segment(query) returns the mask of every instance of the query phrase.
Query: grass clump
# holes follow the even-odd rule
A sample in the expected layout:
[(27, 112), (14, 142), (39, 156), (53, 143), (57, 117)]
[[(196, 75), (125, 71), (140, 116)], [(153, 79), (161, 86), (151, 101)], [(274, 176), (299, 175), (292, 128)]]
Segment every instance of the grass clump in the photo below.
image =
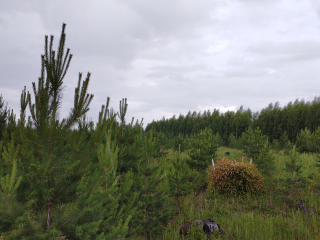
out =
[(209, 167), (208, 180), (208, 187), (214, 191), (218, 191), (220, 193), (232, 195), (236, 195), (255, 194), (265, 192), (265, 184), (263, 178), (254, 164), (243, 162), (237, 162), (224, 157), (220, 159), (219, 157), (215, 167)]

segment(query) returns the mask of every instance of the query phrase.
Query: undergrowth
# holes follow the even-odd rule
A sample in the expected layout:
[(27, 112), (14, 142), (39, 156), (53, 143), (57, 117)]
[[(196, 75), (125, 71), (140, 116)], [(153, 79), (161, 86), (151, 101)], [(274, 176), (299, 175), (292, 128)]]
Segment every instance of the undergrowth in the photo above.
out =
[[(308, 239), (320, 239), (320, 189), (317, 176), (320, 175), (316, 168), (316, 162), (317, 156), (313, 154), (300, 154), (299, 157), (302, 167), (302, 175), (305, 180), (303, 183), (292, 186), (288, 185), (286, 181), (290, 175), (285, 169), (285, 163), (289, 160), (289, 156), (281, 153), (274, 153), (276, 170), (273, 175), (265, 178), (266, 188), (265, 193), (240, 195), (235, 196), (227, 195), (212, 191), (209, 189), (199, 192), (194, 191), (190, 194), (180, 199), (180, 212), (172, 216), (161, 237), (152, 239), (251, 239), (299, 239), (303, 240)], [(205, 235), (201, 228), (191, 225), (187, 236), (179, 236), (179, 230), (186, 222), (192, 222), (196, 219), (202, 219), (209, 218), (219, 223), (224, 232), (211, 235)], [(217, 156), (225, 157), (227, 152), (229, 152), (228, 157), (241, 161), (244, 155), (241, 150), (226, 148), (219, 148), (217, 152)], [(174, 155), (171, 151), (168, 156), (157, 163), (164, 167), (170, 163), (170, 158)], [(249, 161), (249, 159), (244, 159), (244, 161)], [(141, 238), (131, 238), (134, 239), (143, 239)]]

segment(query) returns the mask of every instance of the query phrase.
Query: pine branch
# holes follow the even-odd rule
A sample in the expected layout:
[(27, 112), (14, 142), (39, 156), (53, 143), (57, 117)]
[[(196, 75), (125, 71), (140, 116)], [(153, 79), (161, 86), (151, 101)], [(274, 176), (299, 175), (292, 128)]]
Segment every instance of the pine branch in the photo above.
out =
[(68, 129), (75, 124), (75, 121), (84, 115), (89, 111), (89, 106), (92, 100), (94, 95), (92, 94), (88, 94), (87, 91), (88, 86), (90, 79), (91, 74), (89, 73), (88, 73), (86, 78), (82, 83), (82, 87), (81, 84), (82, 75), (83, 74), (79, 73), (78, 85), (75, 89), (74, 105), (75, 106), (71, 109), (69, 118), (66, 121), (65, 127), (63, 128)]

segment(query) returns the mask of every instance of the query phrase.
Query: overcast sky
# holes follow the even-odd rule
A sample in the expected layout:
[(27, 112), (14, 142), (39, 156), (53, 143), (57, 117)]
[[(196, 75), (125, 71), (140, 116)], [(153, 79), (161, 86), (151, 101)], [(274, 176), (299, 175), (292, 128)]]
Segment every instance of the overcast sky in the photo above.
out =
[(65, 87), (61, 116), (66, 117), (73, 103), (73, 96), (79, 73), (92, 72), (89, 92), (95, 94), (88, 116), (97, 119), (98, 112), (108, 96), (111, 98), (111, 106), (117, 111), (121, 98), (127, 98), (129, 103), (127, 118), (128, 122), (133, 117), (144, 120), (144, 127), (153, 120), (160, 120), (163, 116), (167, 118), (189, 112), (218, 108), (222, 111), (238, 109), (241, 105), (254, 111), (259, 111), (271, 102), (279, 101), (282, 107), (297, 98), (309, 101), (320, 94), (320, 0), (155, 0), (25, 0), (0, 0), (0, 92), (8, 104), (18, 115), (20, 110), (20, 95), (24, 85), (31, 92), (32, 82), (37, 82), (40, 75), (40, 55), (44, 53), (44, 35), (55, 35), (55, 49), (60, 37), (62, 23), (66, 23), (66, 47), (70, 48), (73, 55), (71, 65), (64, 81)]

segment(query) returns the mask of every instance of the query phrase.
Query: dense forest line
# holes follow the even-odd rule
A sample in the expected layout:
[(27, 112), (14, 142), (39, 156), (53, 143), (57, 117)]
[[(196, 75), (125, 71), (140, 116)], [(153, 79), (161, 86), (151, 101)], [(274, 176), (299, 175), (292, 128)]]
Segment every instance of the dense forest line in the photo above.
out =
[(161, 120), (152, 122), (146, 126), (146, 131), (152, 130), (165, 133), (168, 137), (173, 138), (180, 135), (184, 137), (190, 136), (198, 133), (206, 128), (210, 128), (214, 134), (219, 134), (225, 145), (229, 145), (231, 137), (238, 138), (251, 127), (255, 129), (259, 128), (265, 136), (267, 136), (270, 142), (274, 140), (279, 139), (285, 134), (292, 143), (296, 142), (297, 138), (301, 131), (307, 129), (312, 133), (316, 131), (320, 125), (320, 98), (316, 96), (312, 102), (306, 102), (298, 99), (293, 102), (289, 102), (286, 106), (280, 107), (278, 101), (274, 104), (270, 103), (267, 107), (258, 112), (254, 113), (249, 109), (244, 110), (242, 106), (236, 111), (229, 111), (221, 114), (218, 109), (204, 111), (203, 113), (194, 111), (193, 113), (189, 112), (185, 116), (180, 114), (179, 117), (174, 116), (169, 119), (162, 118)]

